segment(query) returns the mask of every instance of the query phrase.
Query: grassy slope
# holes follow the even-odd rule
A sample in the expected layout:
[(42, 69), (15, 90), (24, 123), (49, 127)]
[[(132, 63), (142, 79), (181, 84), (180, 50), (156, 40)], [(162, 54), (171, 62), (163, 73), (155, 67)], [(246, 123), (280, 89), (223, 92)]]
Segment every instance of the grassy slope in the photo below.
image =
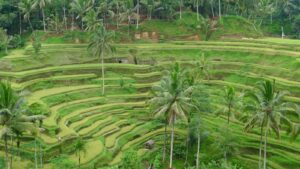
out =
[[(208, 82), (214, 87), (223, 86), (227, 84), (232, 84), (242, 89), (248, 87), (244, 85), (245, 81), (239, 74), (245, 76), (244, 72), (236, 70), (242, 70), (246, 72), (254, 72), (248, 74), (254, 79), (260, 79), (260, 73), (264, 71), (269, 78), (277, 78), (282, 86), (282, 88), (293, 87), (287, 89), (296, 91), (299, 83), (298, 79), (299, 75), (299, 62), (293, 57), (281, 55), (254, 54), (250, 52), (245, 52), (209, 51), (205, 52), (209, 59), (214, 60), (214, 68), (220, 71), (215, 73), (224, 76), (223, 81), (212, 81)], [(231, 45), (235, 48), (236, 44), (218, 42), (215, 44), (200, 44), (186, 45), (185, 42), (179, 42), (181, 45), (167, 44), (159, 44), (163, 46), (155, 44), (125, 45), (121, 48), (128, 48), (139, 47), (138, 54), (140, 59), (144, 59), (148, 58), (152, 55), (158, 60), (163, 60), (157, 67), (152, 67), (148, 66), (146, 71), (137, 72), (137, 70), (141, 70), (143, 66), (124, 65), (118, 65), (108, 64), (108, 65), (117, 68), (113, 71), (117, 71), (119, 66), (124, 70), (122, 71), (115, 73), (126, 77), (131, 75), (125, 71), (129, 70), (136, 73), (130, 77), (138, 80), (145, 79), (147, 83), (139, 85), (142, 86), (151, 86), (152, 82), (158, 80), (158, 78), (151, 79), (160, 75), (158, 72), (162, 69), (171, 66), (170, 57), (168, 56), (173, 56), (180, 60), (185, 60), (187, 65), (187, 61), (194, 62), (198, 59), (199, 50), (209, 46), (219, 45), (219, 47)], [(90, 111), (83, 111), (85, 107), (79, 104), (82, 100), (89, 99), (93, 94), (84, 94), (79, 96), (79, 93), (86, 91), (93, 93), (101, 88), (95, 84), (93, 85), (73, 86), (48, 89), (34, 92), (31, 98), (38, 100), (42, 99), (53, 106), (57, 106), (61, 101), (65, 110), (61, 112), (63, 119), (60, 119), (60, 126), (65, 126), (59, 135), (63, 136), (69, 133), (64, 122), (72, 119), (76, 121), (76, 129), (84, 124), (91, 124), (91, 122), (76, 119), (77, 114), (88, 113), (94, 113)], [(150, 136), (146, 135), (130, 141), (131, 135), (127, 128), (121, 130), (123, 124), (117, 124), (118, 119), (110, 118), (105, 111), (99, 111), (102, 116), (92, 116), (92, 118), (99, 118), (91, 127), (79, 129), (80, 133), (85, 135), (92, 134), (97, 137), (101, 136), (106, 133), (112, 132), (112, 135), (107, 137), (114, 141), (110, 143), (104, 143), (110, 148), (119, 145), (124, 145), (120, 148), (131, 146), (138, 146), (148, 139), (157, 135)], [(297, 156), (294, 155), (299, 153), (299, 144), (289, 144), (288, 139), (285, 135), (281, 141), (270, 139), (270, 166), (280, 169), (285, 165), (292, 167), (297, 166)], [(244, 134), (241, 129), (242, 125), (238, 123), (233, 126), (235, 132), (238, 137), (243, 138), (243, 145), (240, 149), (245, 149), (250, 147), (256, 151), (257, 149), (257, 142), (252, 143), (252, 141), (257, 141), (258, 137), (256, 133), (250, 136), (252, 138), (242, 137)], [(8, 72), (2, 75), (12, 76), (16, 75), (25, 79), (29, 76), (39, 74), (43, 76), (52, 76), (46, 72), (52, 72), (53, 68), (35, 69), (33, 66), (33, 70), (26, 70), (21, 73), (15, 72)], [(98, 71), (98, 67), (91, 64), (84, 65), (58, 66), (54, 69), (64, 70), (68, 67), (69, 73), (76, 74), (80, 69), (89, 67), (92, 70)], [(291, 50), (285, 46), (290, 47), (298, 43), (289, 41), (286, 43), (275, 42), (275, 44), (285, 45), (280, 49), (271, 45), (267, 46), (258, 44), (254, 46), (262, 51), (267, 48), (278, 51)], [(125, 117), (134, 119), (139, 114), (132, 111), (117, 110), (118, 106), (111, 110), (124, 111)], [(257, 161), (256, 154), (245, 156), (239, 156), (240, 160), (250, 161), (251, 160)], [(217, 119), (214, 118), (210, 121), (213, 127), (217, 124), (221, 125), (225, 121), (221, 118)], [(54, 137), (44, 135), (43, 137), (53, 144), (58, 140)], [(64, 97), (64, 94), (73, 93), (69, 100), (60, 100), (58, 96)], [(109, 159), (113, 164), (119, 161), (121, 155), (117, 154), (114, 158)], [(94, 105), (89, 103), (84, 106), (91, 106), (91, 109), (98, 109), (100, 105)], [(86, 161), (94, 159), (94, 153), (89, 155)], [(274, 40), (268, 39), (262, 42), (273, 43)], [(112, 103), (104, 102), (102, 103), (109, 106)], [(135, 81), (133, 86), (139, 86)], [(76, 161), (75, 157), (71, 156), (72, 160)], [(286, 157), (291, 157), (288, 163)], [(249, 46), (248, 41), (243, 45)], [(14, 58), (12, 62), (19, 62)], [(281, 66), (279, 68), (273, 67), (275, 65)], [(114, 73), (108, 76), (115, 77)], [(115, 94), (122, 91), (118, 89)], [(109, 90), (107, 99), (111, 94)], [(100, 127), (105, 124), (107, 128)], [(214, 100), (218, 100), (219, 96), (217, 96)], [(71, 131), (74, 129), (71, 123)], [(222, 58), (221, 62), (216, 60)], [(293, 148), (297, 153), (291, 151)], [(113, 117), (118, 117), (114, 113)], [(88, 140), (88, 142), (93, 142), (93, 140)], [(242, 42), (239, 46), (243, 47)], [(26, 65), (28, 67), (35, 65)], [(119, 130), (113, 130), (119, 127)], [(271, 50), (264, 50), (269, 52)], [(151, 126), (155, 128), (155, 125)]]

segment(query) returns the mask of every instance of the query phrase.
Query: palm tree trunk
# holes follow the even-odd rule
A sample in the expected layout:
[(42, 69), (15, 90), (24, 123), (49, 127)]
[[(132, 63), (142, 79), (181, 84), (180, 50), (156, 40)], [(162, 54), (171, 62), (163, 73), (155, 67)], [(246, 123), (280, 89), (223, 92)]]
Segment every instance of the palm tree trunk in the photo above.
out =
[(180, 0), (180, 19), (182, 19), (182, 0)]
[(80, 169), (81, 159), (80, 151), (79, 151), (78, 164), (78, 168)]
[(197, 21), (199, 21), (200, 20), (199, 15), (199, 0), (197, 0), (197, 9), (196, 7), (197, 11)]
[(10, 166), (8, 152), (8, 146), (7, 139), (7, 135), (4, 136), (5, 141), (4, 139), (5, 143), (5, 151), (6, 161), (6, 165), (7, 169), (10, 169)]
[(46, 32), (46, 26), (45, 19), (44, 8), (40, 9), (42, 10), (43, 24), (44, 28), (44, 32)]
[(262, 167), (262, 149), (263, 135), (263, 125), (261, 125), (261, 128), (260, 141), (259, 156), (259, 169), (263, 168)]
[(228, 126), (230, 122), (230, 117), (231, 107), (229, 104), (228, 109)]
[(172, 169), (173, 153), (173, 149), (174, 139), (174, 128), (175, 118), (175, 114), (172, 120), (172, 125), (171, 138), (170, 153), (170, 158), (169, 169)]
[(101, 52), (101, 60), (102, 74), (102, 95), (106, 94), (105, 93), (105, 80), (104, 77), (105, 79), (104, 75), (105, 77), (104, 66), (104, 56), (102, 50)]
[(200, 147), (201, 139), (200, 141), (201, 137), (200, 139), (201, 135), (200, 137), (200, 132), (198, 132), (198, 138), (197, 149), (196, 162), (196, 169), (199, 169), (199, 159), (200, 151)]
[(140, 28), (139, 27), (139, 16), (140, 18), (139, 13), (139, 0), (137, 0), (137, 22), (136, 29)]
[(189, 146), (189, 139), (187, 135), (186, 142), (186, 151), (185, 164), (184, 162), (186, 168), (188, 165), (188, 160)]
[(265, 135), (264, 148), (264, 169), (268, 168), (267, 167), (267, 142), (268, 128), (268, 123), (267, 121), (267, 126), (265, 131)]
[(30, 16), (28, 16), (28, 22), (32, 31), (33, 31), (33, 27), (30, 20)]
[(72, 13), (72, 18), (71, 29), (73, 32), (74, 28), (74, 13)]
[(84, 26), (83, 19), (81, 19), (81, 29), (84, 30)]
[(130, 36), (130, 26), (131, 18), (132, 17), (128, 16), (128, 36)]
[(43, 167), (43, 152), (41, 144), (40, 145), (40, 169), (44, 168)]
[(13, 140), (12, 135), (10, 136), (11, 140), (11, 151), (10, 164), (10, 168), (13, 168), (12, 164), (13, 160)]
[(37, 142), (35, 137), (35, 169), (38, 169), (37, 154)]
[(213, 5), (211, 2), (210, 7), (211, 5), (211, 10), (213, 18), (215, 17)]
[(64, 19), (63, 17), (65, 28), (66, 31), (67, 29), (67, 23), (66, 12), (65, 3), (63, 9), (63, 13), (64, 17), (63, 15)]
[(117, 19), (116, 17), (117, 21), (117, 29), (119, 29), (119, 2), (117, 0)]
[(163, 164), (165, 162), (166, 152), (166, 146), (167, 132), (167, 117), (165, 120), (165, 125), (164, 136), (164, 140), (163, 153), (163, 157), (162, 155)]
[(221, 1), (219, 0), (219, 14), (220, 20), (222, 16), (221, 13)]
[(20, 36), (22, 33), (22, 18), (20, 10), (19, 12), (19, 30), (20, 28), (19, 32)]

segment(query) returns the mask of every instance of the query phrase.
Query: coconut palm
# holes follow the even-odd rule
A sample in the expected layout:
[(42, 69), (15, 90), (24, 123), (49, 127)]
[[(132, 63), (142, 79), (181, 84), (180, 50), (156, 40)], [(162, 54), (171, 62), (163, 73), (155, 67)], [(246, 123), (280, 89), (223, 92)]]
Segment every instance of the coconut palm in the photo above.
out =
[(211, 65), (210, 61), (205, 57), (204, 53), (202, 53), (200, 58), (198, 62), (196, 64), (196, 68), (194, 70), (196, 71), (195, 74), (196, 75), (195, 80), (207, 79), (208, 80), (210, 79), (210, 75)]
[(186, 120), (188, 119), (189, 110), (193, 107), (190, 103), (191, 99), (191, 93), (193, 89), (193, 86), (188, 87), (184, 87), (184, 75), (180, 68), (179, 64), (177, 62), (172, 71), (167, 71), (165, 76), (161, 80), (160, 84), (153, 86), (153, 91), (154, 97), (150, 101), (151, 105), (154, 109), (153, 113), (155, 118), (163, 116), (166, 120), (166, 121), (171, 127), (171, 136), (170, 155), (170, 159), (169, 168), (172, 168), (173, 160), (173, 153), (174, 133), (174, 129), (177, 118), (182, 118)]
[(104, 56), (113, 54), (115, 52), (115, 48), (112, 43), (114, 35), (114, 32), (107, 31), (104, 26), (101, 26), (95, 30), (92, 34), (91, 36), (91, 40), (89, 45), (88, 48), (93, 54), (95, 56), (99, 58), (99, 62), (101, 59), (102, 75), (102, 93), (104, 96), (105, 92), (105, 81), (104, 62)]
[[(0, 138), (4, 139), (5, 145), (5, 152), (6, 156), (7, 168), (12, 168), (12, 163), (13, 162), (9, 163), (8, 154), (8, 136), (9, 138), (10, 136), (12, 140), (13, 135), (19, 135), (19, 137), (22, 133), (27, 132), (36, 133), (37, 129), (34, 124), (34, 122), (39, 121), (45, 118), (44, 116), (38, 116), (40, 115), (32, 116), (28, 116), (26, 113), (29, 111), (24, 107), (25, 101), (24, 103), (24, 98), (16, 94), (9, 83), (5, 82), (0, 82), (0, 124), (2, 127), (0, 131)], [(20, 139), (18, 139), (18, 148), (20, 144), (20, 142), (19, 144)]]
[(124, 8), (123, 12), (120, 19), (121, 20), (123, 21), (127, 19), (128, 25), (128, 37), (130, 34), (131, 20), (132, 18), (135, 14), (134, 10), (135, 12), (134, 4), (132, 0), (125, 0), (123, 8)]
[(107, 21), (106, 20), (107, 16), (112, 17), (114, 17), (115, 14), (113, 10), (113, 6), (112, 5), (113, 1), (109, 0), (103, 0), (98, 3), (100, 3), (98, 7), (97, 8), (97, 13), (98, 11), (101, 16), (102, 16), (103, 22), (106, 26)]
[(18, 7), (21, 12), (23, 15), (24, 19), (28, 22), (31, 29), (32, 31), (33, 29), (30, 19), (30, 15), (32, 10), (32, 0), (21, 0), (23, 1), (19, 2)]
[(76, 156), (78, 156), (78, 168), (80, 168), (81, 162), (81, 155), (82, 151), (84, 153), (86, 152), (86, 148), (84, 143), (82, 139), (80, 138), (78, 138), (75, 143), (74, 146), (74, 148), (76, 152)]
[(239, 95), (237, 95), (235, 90), (234, 87), (230, 86), (226, 86), (224, 89), (224, 93), (222, 102), (223, 102), (224, 105), (225, 103), (225, 107), (217, 111), (217, 113), (218, 115), (223, 114), (227, 116), (227, 122), (229, 125), (230, 121), (230, 117), (235, 118), (236, 111), (235, 113), (233, 110), (233, 109), (237, 109), (242, 107), (242, 102), (241, 102), (244, 95), (243, 96), (243, 92)]
[(98, 19), (98, 13), (93, 9), (92, 9), (83, 17), (83, 21), (86, 22), (86, 26), (85, 30), (92, 32), (96, 30), (97, 28), (101, 26), (101, 20)]
[(287, 125), (291, 130), (295, 124), (284, 114), (288, 111), (294, 110), (291, 103), (285, 102), (283, 101), (283, 97), (288, 93), (284, 92), (276, 91), (275, 86), (275, 81), (273, 82), (267, 80), (258, 84), (254, 92), (249, 94), (250, 101), (248, 101), (248, 110), (251, 110), (253, 113), (252, 117), (248, 121), (245, 126), (245, 130), (248, 131), (257, 125), (261, 128), (261, 132), (260, 151), (260, 159), (259, 168), (262, 168), (261, 160), (262, 152), (262, 138), (264, 134), (264, 153), (263, 168), (266, 169), (267, 165), (267, 142), (268, 134), (270, 130), (274, 131), (277, 136), (280, 137), (280, 129), (283, 124)]
[(0, 29), (0, 40), (1, 38), (0, 44), (0, 48), (4, 48), (5, 52), (5, 54), (8, 54), (8, 48), (10, 43), (12, 39), (12, 36), (8, 35), (7, 34), (6, 30), (3, 30), (1, 27)]
[(81, 19), (81, 29), (84, 30), (84, 25), (83, 20), (85, 13), (89, 11), (93, 6), (94, 2), (93, 0), (89, 1), (85, 0), (75, 0), (73, 1), (72, 1), (70, 5), (71, 7), (71, 11), (75, 13), (77, 13), (76, 19), (82, 18)]
[(33, 0), (32, 9), (34, 9), (38, 7), (42, 12), (43, 21), (44, 31), (46, 31), (46, 27), (45, 16), (44, 9), (46, 6), (46, 5), (51, 3), (51, 0)]

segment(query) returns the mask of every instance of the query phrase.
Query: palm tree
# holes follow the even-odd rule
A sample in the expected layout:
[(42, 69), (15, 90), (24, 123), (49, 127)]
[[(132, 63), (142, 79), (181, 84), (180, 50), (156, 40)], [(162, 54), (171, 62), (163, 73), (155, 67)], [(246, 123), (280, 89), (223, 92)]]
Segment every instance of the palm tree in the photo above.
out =
[(211, 63), (210, 62), (205, 56), (203, 52), (201, 55), (201, 56), (200, 60), (196, 63), (196, 67), (195, 71), (196, 76), (196, 80), (205, 79), (209, 80), (210, 78)]
[(97, 12), (98, 11), (101, 16), (102, 14), (103, 24), (106, 25), (107, 23), (106, 18), (108, 14), (109, 17), (113, 17), (115, 14), (113, 10), (113, 6), (112, 5), (113, 1), (107, 0), (102, 0), (97, 8)]
[(98, 20), (98, 13), (93, 9), (88, 12), (87, 13), (83, 18), (83, 21), (86, 22), (86, 26), (87, 25), (85, 30), (92, 32), (94, 31), (101, 26), (101, 20)]
[(32, 31), (33, 29), (30, 19), (30, 14), (32, 10), (32, 0), (22, 0), (22, 1), (18, 3), (18, 7), (20, 11), (23, 15), (24, 19), (28, 22), (31, 29)]
[(106, 27), (101, 26), (94, 31), (91, 36), (91, 41), (88, 47), (88, 48), (93, 54), (95, 56), (99, 58), (99, 62), (101, 59), (102, 75), (102, 93), (104, 96), (105, 92), (105, 84), (104, 61), (104, 56), (113, 54), (115, 52), (115, 48), (112, 44), (113, 39), (114, 35), (114, 32), (107, 31), (105, 28)]
[(230, 121), (230, 116), (232, 113), (232, 109), (234, 105), (235, 97), (236, 97), (235, 90), (232, 86), (227, 86), (225, 89), (225, 95), (224, 100), (226, 104), (227, 108), (227, 113), (228, 125)]
[(155, 3), (154, 0), (141, 0), (140, 3), (144, 5), (145, 7), (146, 5), (148, 15), (148, 19), (151, 20), (152, 18), (152, 13), (155, 7)]
[(180, 117), (187, 120), (189, 110), (193, 107), (190, 103), (191, 99), (191, 93), (193, 89), (193, 86), (188, 87), (184, 87), (184, 75), (180, 68), (177, 62), (175, 66), (171, 72), (167, 71), (165, 76), (161, 80), (160, 84), (153, 86), (153, 91), (154, 97), (150, 101), (151, 105), (154, 109), (153, 113), (155, 118), (162, 116), (166, 119), (166, 124), (168, 122), (171, 127), (171, 136), (170, 155), (170, 159), (169, 168), (172, 168), (173, 160), (173, 154), (174, 132), (174, 128), (176, 121), (176, 117)]
[(7, 35), (7, 34), (6, 30), (4, 30), (0, 28), (0, 37), (1, 41), (0, 42), (0, 46), (4, 47), (5, 49), (5, 54), (8, 54), (8, 48), (10, 43), (12, 39), (12, 36)]
[[(24, 98), (16, 94), (9, 83), (5, 82), (0, 82), (0, 124), (2, 127), (0, 131), (0, 138), (3, 138), (5, 143), (5, 152), (6, 156), (7, 168), (12, 168), (12, 160), (10, 164), (9, 162), (8, 155), (8, 147), (7, 140), (8, 142), (8, 137), (11, 137), (11, 140), (13, 135), (18, 135), (20, 136), (22, 132), (23, 133), (27, 131), (34, 133), (38, 130), (37, 129), (34, 124), (34, 122), (44, 119), (46, 117), (37, 115), (35, 116), (29, 116), (25, 114), (29, 111), (23, 107), (26, 107), (24, 106), (25, 105)], [(18, 147), (20, 146), (19, 142), (20, 140), (18, 138)]]
[(76, 19), (82, 18), (81, 19), (81, 27), (82, 31), (84, 29), (84, 25), (83, 20), (85, 13), (89, 11), (92, 7), (94, 2), (93, 0), (89, 1), (85, 0), (75, 0), (73, 1), (72, 1), (70, 5), (71, 7), (71, 11), (77, 13)]
[(44, 31), (46, 31), (46, 26), (45, 17), (44, 8), (46, 7), (47, 3), (50, 4), (51, 2), (51, 0), (33, 0), (33, 2), (32, 9), (36, 9), (34, 8), (39, 7), (42, 12), (43, 21)]
[(267, 165), (267, 142), (268, 132), (272, 129), (276, 133), (277, 137), (280, 137), (280, 131), (281, 123), (286, 124), (290, 128), (292, 128), (296, 125), (284, 114), (288, 111), (294, 110), (291, 103), (285, 102), (283, 101), (283, 97), (288, 93), (275, 90), (275, 81), (273, 82), (266, 80), (266, 81), (258, 83), (256, 90), (248, 95), (251, 100), (246, 102), (249, 104), (246, 106), (248, 111), (249, 110), (254, 113), (248, 121), (245, 126), (245, 130), (248, 131), (257, 125), (260, 126), (261, 130), (260, 150), (259, 154), (260, 154), (259, 168), (261, 168), (262, 145), (263, 131), (264, 133), (264, 157), (263, 168), (266, 169)]
[(75, 142), (74, 148), (76, 152), (76, 156), (78, 156), (78, 168), (80, 169), (81, 161), (81, 153), (84, 152), (84, 153), (86, 152), (86, 148), (84, 143), (82, 139), (80, 138), (79, 138), (76, 140), (76, 144)]
[(120, 19), (122, 20), (126, 20), (127, 18), (128, 26), (128, 36), (130, 35), (131, 19), (135, 13), (134, 12), (135, 8), (134, 10), (134, 4), (132, 0), (125, 0), (124, 5), (124, 10), (122, 14)]

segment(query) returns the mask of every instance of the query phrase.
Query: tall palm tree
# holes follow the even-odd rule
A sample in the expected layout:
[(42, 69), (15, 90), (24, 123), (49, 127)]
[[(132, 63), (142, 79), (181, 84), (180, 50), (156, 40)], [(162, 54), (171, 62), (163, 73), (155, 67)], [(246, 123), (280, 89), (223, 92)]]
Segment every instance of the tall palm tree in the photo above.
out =
[(88, 48), (93, 54), (95, 56), (99, 58), (99, 62), (101, 59), (102, 75), (102, 93), (104, 96), (105, 92), (105, 81), (104, 62), (104, 56), (113, 54), (115, 52), (115, 48), (112, 43), (113, 42), (114, 32), (107, 31), (104, 26), (101, 26), (95, 30), (92, 34), (91, 36), (91, 40), (89, 45)]
[(84, 25), (83, 20), (85, 13), (89, 11), (93, 6), (94, 2), (93, 0), (73, 0), (70, 5), (71, 7), (71, 11), (75, 13), (77, 13), (76, 19), (82, 18), (81, 19), (81, 29), (84, 30)]
[[(5, 145), (5, 149), (7, 168), (12, 168), (12, 163), (13, 162), (9, 163), (8, 154), (8, 136), (9, 138), (10, 136), (12, 140), (13, 135), (20, 135), (20, 133), (23, 133), (27, 131), (34, 133), (38, 130), (37, 129), (34, 124), (34, 122), (39, 121), (45, 118), (44, 116), (40, 116), (38, 115), (34, 116), (30, 116), (26, 114), (28, 110), (24, 108), (25, 106), (24, 98), (19, 96), (12, 88), (10, 84), (6, 82), (0, 82), (0, 124), (2, 127), (0, 131), (0, 138), (4, 139)], [(19, 142), (18, 145), (19, 147)]]
[(74, 148), (76, 152), (76, 156), (78, 156), (78, 168), (80, 169), (81, 161), (81, 155), (82, 151), (84, 153), (86, 152), (86, 148), (84, 143), (82, 139), (80, 138), (79, 137), (76, 141), (75, 145), (74, 143)]
[(172, 168), (173, 162), (173, 153), (174, 133), (174, 129), (176, 121), (178, 117), (182, 118), (186, 120), (188, 119), (188, 114), (189, 110), (193, 107), (190, 103), (191, 99), (191, 94), (194, 86), (184, 87), (184, 75), (180, 68), (179, 64), (177, 62), (172, 71), (167, 71), (165, 76), (161, 80), (160, 84), (153, 86), (153, 91), (154, 97), (150, 101), (151, 105), (154, 109), (153, 113), (155, 118), (162, 116), (166, 119), (166, 123), (168, 123), (171, 127), (171, 136), (170, 155), (170, 159), (169, 168)]
[(202, 53), (200, 58), (198, 62), (196, 64), (195, 75), (197, 75), (196, 78), (196, 80), (205, 79), (209, 80), (210, 78), (211, 64), (209, 60), (205, 57), (204, 53)]
[(27, 23), (28, 22), (31, 29), (33, 32), (33, 28), (30, 20), (30, 16), (32, 9), (32, 0), (22, 0), (18, 5), (18, 7), (21, 12), (22, 14), (23, 12), (23, 16), (26, 21), (27, 19)]
[(132, 0), (125, 0), (123, 8), (124, 8), (123, 12), (120, 19), (123, 20), (121, 21), (127, 20), (128, 24), (128, 36), (130, 35), (131, 19), (134, 15), (135, 14), (134, 10), (135, 12), (134, 4)]
[[(291, 103), (285, 102), (283, 101), (283, 97), (288, 93), (284, 92), (276, 91), (275, 86), (275, 82), (276, 81), (272, 82), (268, 80), (263, 82), (259, 82), (254, 92), (249, 94), (250, 101), (248, 101), (248, 110), (251, 110), (253, 113), (252, 117), (248, 121), (245, 126), (245, 130), (248, 131), (257, 125), (261, 128), (260, 154), (260, 159), (259, 168), (263, 168), (266, 169), (267, 165), (267, 142), (268, 132), (272, 129), (279, 138), (280, 136), (280, 131), (281, 125), (285, 124), (290, 128), (294, 128), (292, 127), (296, 125), (284, 114), (288, 111), (294, 110)], [(264, 156), (263, 165), (261, 164), (262, 148), (262, 138), (264, 134)]]
[(101, 20), (98, 19), (98, 13), (93, 9), (92, 9), (83, 17), (83, 21), (86, 22), (86, 28), (85, 30), (92, 32), (94, 31), (101, 26)]
[(35, 8), (39, 7), (39, 8), (42, 12), (43, 21), (44, 31), (46, 31), (46, 27), (45, 16), (44, 7), (45, 9), (46, 5), (51, 3), (51, 0), (33, 0), (32, 9), (36, 9)]

